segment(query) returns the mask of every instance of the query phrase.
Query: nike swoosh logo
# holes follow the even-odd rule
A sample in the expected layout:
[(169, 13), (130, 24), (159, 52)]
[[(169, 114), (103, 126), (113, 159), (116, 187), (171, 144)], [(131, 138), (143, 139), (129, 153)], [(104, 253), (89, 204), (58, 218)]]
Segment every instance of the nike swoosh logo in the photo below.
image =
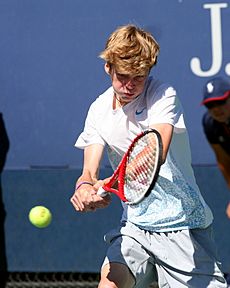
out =
[(138, 111), (136, 110), (135, 114), (138, 115), (140, 115), (146, 108), (141, 109), (143, 110)]

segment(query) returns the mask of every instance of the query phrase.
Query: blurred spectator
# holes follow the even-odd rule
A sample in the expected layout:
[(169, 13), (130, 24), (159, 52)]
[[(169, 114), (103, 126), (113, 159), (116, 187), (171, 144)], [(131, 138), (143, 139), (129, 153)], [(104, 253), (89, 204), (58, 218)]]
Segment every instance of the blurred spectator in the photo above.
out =
[[(215, 154), (218, 166), (224, 177), (230, 190), (230, 82), (225, 79), (220, 77), (216, 77), (207, 82), (204, 88), (204, 91), (202, 104), (206, 106), (207, 110), (203, 117), (203, 126), (206, 137), (212, 148)], [(229, 202), (226, 209), (226, 214), (230, 220), (230, 202)], [(230, 286), (230, 273), (225, 275), (229, 288)]]
[[(202, 104), (206, 106), (207, 110), (203, 117), (203, 126), (206, 137), (212, 148), (215, 154), (218, 166), (224, 177), (230, 190), (230, 82), (222, 78), (218, 77), (214, 78), (207, 82), (204, 88), (204, 96)], [(228, 217), (230, 218), (230, 201), (227, 206), (226, 212)]]

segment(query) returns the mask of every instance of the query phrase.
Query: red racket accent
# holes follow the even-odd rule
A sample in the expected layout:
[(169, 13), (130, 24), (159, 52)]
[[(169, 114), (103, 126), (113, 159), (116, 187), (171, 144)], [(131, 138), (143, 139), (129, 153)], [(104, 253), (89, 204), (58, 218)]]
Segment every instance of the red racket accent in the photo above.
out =
[(124, 155), (120, 163), (114, 173), (109, 182), (102, 187), (102, 188), (98, 190), (98, 195), (104, 196), (107, 192), (111, 192), (117, 195), (120, 199), (128, 204), (137, 204), (145, 197), (150, 193), (157, 179), (159, 172), (160, 167), (162, 160), (162, 144), (161, 137), (158, 131), (152, 129), (148, 129), (137, 136), (133, 141), (130, 146), (128, 150)]

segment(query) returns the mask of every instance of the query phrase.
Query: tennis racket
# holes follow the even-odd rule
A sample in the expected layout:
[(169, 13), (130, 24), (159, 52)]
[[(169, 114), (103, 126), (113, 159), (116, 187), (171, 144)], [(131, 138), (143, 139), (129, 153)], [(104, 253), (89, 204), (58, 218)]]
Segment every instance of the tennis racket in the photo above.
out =
[(154, 129), (148, 129), (139, 134), (132, 142), (112, 176), (108, 183), (99, 188), (97, 194), (103, 197), (109, 192), (116, 194), (122, 201), (130, 205), (139, 203), (143, 198), (148, 196), (155, 184), (157, 179), (162, 161), (162, 141), (159, 132)]

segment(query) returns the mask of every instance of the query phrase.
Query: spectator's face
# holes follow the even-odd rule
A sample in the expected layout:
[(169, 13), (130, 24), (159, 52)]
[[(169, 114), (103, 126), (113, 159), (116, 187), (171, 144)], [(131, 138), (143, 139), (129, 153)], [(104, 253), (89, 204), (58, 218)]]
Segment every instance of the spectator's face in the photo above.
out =
[(228, 98), (224, 101), (220, 101), (212, 102), (208, 105), (206, 105), (208, 109), (209, 112), (214, 119), (219, 122), (226, 123), (230, 120), (230, 98)]

